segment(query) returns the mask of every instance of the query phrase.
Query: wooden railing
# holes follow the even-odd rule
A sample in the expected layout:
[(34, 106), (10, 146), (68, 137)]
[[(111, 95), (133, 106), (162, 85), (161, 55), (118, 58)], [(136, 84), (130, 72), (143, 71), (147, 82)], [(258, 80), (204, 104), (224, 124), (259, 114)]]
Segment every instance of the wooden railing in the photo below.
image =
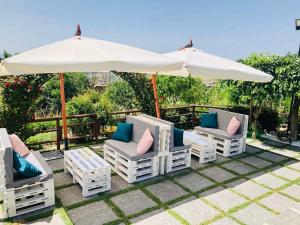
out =
[[(106, 138), (111, 132), (104, 131), (104, 127), (108, 124), (106, 124), (98, 118), (96, 114), (82, 114), (80, 115), (72, 115), (67, 117), (69, 133), (69, 140), (72, 141), (80, 139), (87, 138), (91, 140), (96, 140)], [(161, 115), (163, 119), (173, 122), (176, 126), (184, 128), (191, 128), (195, 126), (198, 122), (199, 114), (208, 111), (208, 108), (229, 109), (225, 107), (217, 107), (205, 105), (190, 105), (186, 106), (163, 108), (161, 110)], [(63, 139), (62, 133), (61, 116), (56, 117), (46, 118), (38, 118), (31, 121), (30, 123), (36, 123), (55, 122), (55, 126), (50, 127), (41, 130), (37, 130), (32, 134), (34, 135), (42, 133), (56, 132), (56, 140), (48, 140), (31, 143), (26, 143), (30, 146), (48, 144), (56, 144), (57, 150), (61, 149), (61, 143)], [(124, 121), (127, 115), (135, 115), (141, 113), (142, 111), (138, 109), (132, 110), (116, 112), (109, 113), (112, 118), (111, 125), (115, 124), (119, 121)], [(86, 126), (89, 130), (89, 134), (80, 136), (72, 134), (73, 133), (69, 131), (73, 128), (80, 127)], [(89, 122), (82, 122), (82, 121), (74, 123), (74, 119), (85, 119), (87, 118)]]

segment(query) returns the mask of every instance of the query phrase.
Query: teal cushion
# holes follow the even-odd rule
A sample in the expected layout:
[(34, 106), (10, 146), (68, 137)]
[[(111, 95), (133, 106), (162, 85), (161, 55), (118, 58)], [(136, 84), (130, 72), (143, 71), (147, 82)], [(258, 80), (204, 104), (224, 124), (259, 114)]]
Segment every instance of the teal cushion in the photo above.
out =
[(111, 139), (129, 143), (132, 137), (133, 124), (131, 123), (118, 123), (116, 132), (113, 135)]
[(174, 137), (174, 147), (183, 146), (184, 146), (183, 141), (183, 134), (184, 130), (176, 128), (173, 129)]
[(28, 178), (34, 177), (39, 175), (43, 173), (40, 170), (30, 163), (25, 159), (17, 153), (14, 150), (13, 152), (13, 168), (16, 170), (17, 174)]
[(212, 112), (210, 113), (206, 113), (202, 114), (200, 119), (201, 121), (200, 127), (201, 125), (201, 127), (210, 128), (218, 128), (217, 114), (216, 112)]

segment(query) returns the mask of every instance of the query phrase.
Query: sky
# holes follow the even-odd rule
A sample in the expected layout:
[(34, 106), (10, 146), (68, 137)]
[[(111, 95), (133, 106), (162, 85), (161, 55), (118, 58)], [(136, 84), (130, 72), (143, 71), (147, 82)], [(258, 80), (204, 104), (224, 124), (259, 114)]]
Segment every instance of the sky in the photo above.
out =
[(11, 53), (22, 52), (42, 45), (72, 37), (75, 32), (77, 23), (81, 25), (82, 35), (130, 45), (162, 53), (174, 51), (183, 46), (192, 38), (195, 47), (207, 52), (232, 59), (237, 59), (249, 56), (252, 52), (261, 53), (265, 52), (282, 55), (291, 52), (297, 52), (300, 41), (300, 31), (295, 31), (295, 19), (300, 17), (300, 0), (191, 0), (187, 1), (181, 0), (47, 0), (0, 0), (0, 51), (6, 50)]

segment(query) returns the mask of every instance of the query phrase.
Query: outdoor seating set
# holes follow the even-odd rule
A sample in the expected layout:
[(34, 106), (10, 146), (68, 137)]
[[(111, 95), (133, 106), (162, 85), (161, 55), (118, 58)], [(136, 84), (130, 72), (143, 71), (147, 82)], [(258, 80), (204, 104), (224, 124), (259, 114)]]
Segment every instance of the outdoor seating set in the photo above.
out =
[[(130, 184), (163, 174), (186, 168), (191, 166), (191, 156), (193, 155), (199, 158), (199, 163), (206, 163), (216, 159), (216, 152), (226, 157), (242, 153), (245, 149), (248, 120), (248, 116), (217, 109), (210, 109), (208, 113), (201, 116), (201, 126), (195, 127), (194, 131), (185, 131), (175, 128), (173, 123), (144, 114), (136, 116), (126, 116), (126, 123), (119, 123), (117, 130), (110, 140), (106, 140), (104, 144), (104, 159), (86, 147), (70, 150), (64, 152), (64, 172), (72, 174), (73, 182), (81, 184), (83, 197), (106, 191), (111, 189), (111, 168)], [(54, 184), (53, 173), (41, 155), (38, 151), (15, 151), (21, 146), (14, 143), (5, 128), (0, 128), (0, 196), (3, 203), (1, 218), (13, 217), (50, 206), (55, 205)], [(26, 147), (22, 142), (21, 149)], [(40, 173), (33, 174), (34, 170)]]

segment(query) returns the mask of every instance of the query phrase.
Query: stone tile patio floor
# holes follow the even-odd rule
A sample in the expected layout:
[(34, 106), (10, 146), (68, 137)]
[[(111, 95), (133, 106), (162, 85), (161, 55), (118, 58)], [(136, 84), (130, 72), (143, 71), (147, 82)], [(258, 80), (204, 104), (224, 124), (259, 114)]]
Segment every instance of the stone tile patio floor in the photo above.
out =
[[(72, 176), (63, 173), (63, 159), (50, 161), (50, 165), (55, 172), (56, 204), (55, 209), (64, 212), (64, 219), (67, 224), (84, 225), (105, 224), (109, 225), (128, 224), (150, 225), (203, 224), (225, 225), (234, 224), (265, 225), (282, 224), (300, 224), (300, 152), (289, 152), (285, 151), (273, 153), (269, 150), (262, 150), (248, 145), (246, 153), (227, 159), (221, 156), (215, 162), (199, 165), (194, 158), (191, 168), (136, 184), (129, 184), (114, 173), (112, 179), (112, 191), (85, 198), (81, 194), (81, 187), (72, 183)], [(15, 222), (31, 223), (35, 221), (47, 221), (52, 214), (53, 210), (34, 215), (30, 215), (15, 219)], [(102, 154), (101, 150), (102, 145), (89, 147), (96, 150), (98, 154)], [(286, 153), (294, 157), (285, 157)]]

